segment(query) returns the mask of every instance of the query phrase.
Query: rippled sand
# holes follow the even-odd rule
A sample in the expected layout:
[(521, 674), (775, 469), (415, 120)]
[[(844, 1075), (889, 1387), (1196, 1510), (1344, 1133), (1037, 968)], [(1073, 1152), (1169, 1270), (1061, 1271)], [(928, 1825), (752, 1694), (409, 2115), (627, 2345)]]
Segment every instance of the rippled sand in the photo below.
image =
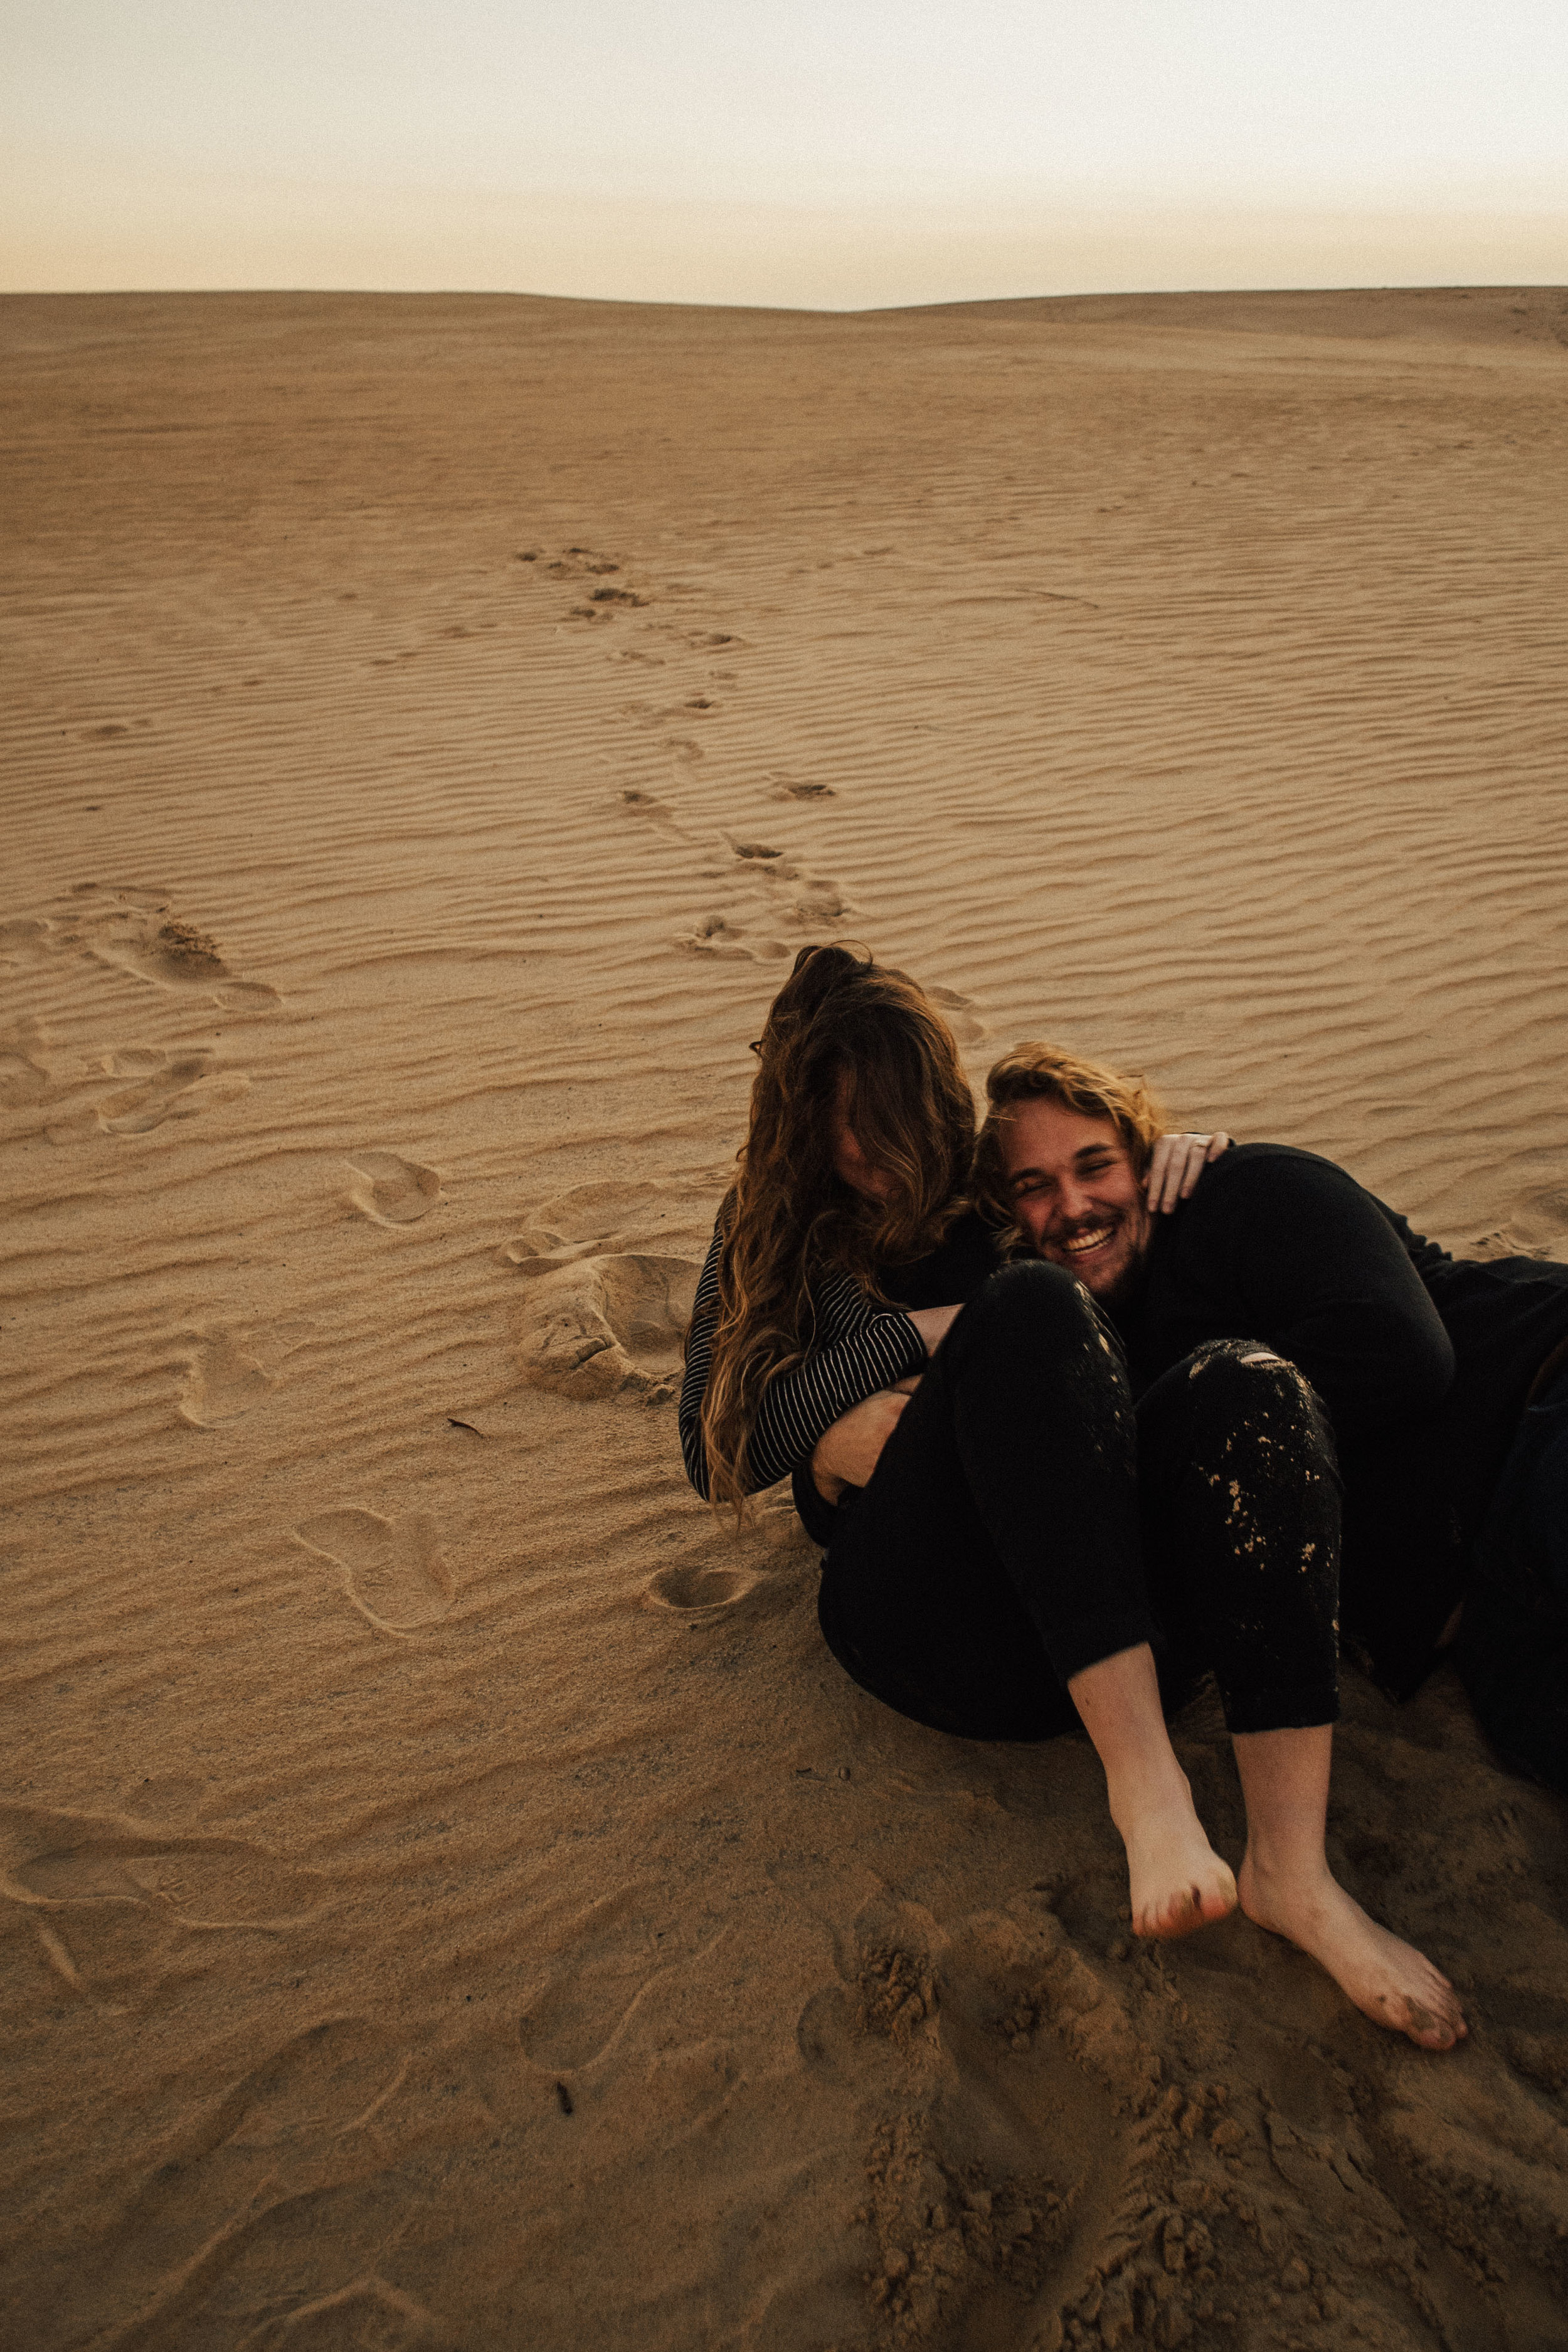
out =
[[(1128, 1950), (1118, 1853), (1088, 1748), (966, 1746), (902, 1723), (848, 1685), (815, 1631), (815, 1558), (785, 1508), (734, 1545), (684, 1487), (669, 1399), (679, 1321), (742, 1117), (761, 1011), (804, 939), (857, 937), (941, 989), (976, 1073), (1017, 1035), (1047, 1034), (1149, 1067), (1183, 1118), (1320, 1147), (1452, 1243), (1568, 1255), (1563, 742), (1568, 711), (1568, 293), (1528, 292), (1074, 299), (837, 318), (474, 298), (200, 297), (7, 300), (6, 868), (0, 919), (9, 1779), (1, 1819), (9, 2096), (1, 2336), (26, 2352), (388, 2352), (732, 2346), (782, 2352), (1155, 2345), (1568, 2346), (1568, 1864), (1563, 1806), (1494, 1769), (1446, 1675), (1399, 1716), (1352, 1676), (1331, 1837), (1349, 1885), (1456, 1978), (1476, 2030), (1445, 2060), (1382, 2037), (1302, 1958), (1237, 1920), (1174, 1948)], [(1178, 1745), (1220, 1845), (1239, 1853), (1240, 1801), (1214, 1706), (1197, 1703)]]

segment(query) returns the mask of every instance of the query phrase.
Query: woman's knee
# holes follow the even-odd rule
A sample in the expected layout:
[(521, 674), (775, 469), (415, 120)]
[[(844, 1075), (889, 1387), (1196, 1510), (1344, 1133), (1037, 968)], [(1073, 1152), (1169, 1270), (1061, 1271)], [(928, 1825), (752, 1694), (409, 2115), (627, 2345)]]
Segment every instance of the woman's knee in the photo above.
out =
[(1001, 1336), (1034, 1343), (1069, 1344), (1093, 1341), (1110, 1349), (1088, 1293), (1068, 1270), (1047, 1260), (1025, 1260), (1001, 1268), (988, 1277), (954, 1328), (992, 1342)]

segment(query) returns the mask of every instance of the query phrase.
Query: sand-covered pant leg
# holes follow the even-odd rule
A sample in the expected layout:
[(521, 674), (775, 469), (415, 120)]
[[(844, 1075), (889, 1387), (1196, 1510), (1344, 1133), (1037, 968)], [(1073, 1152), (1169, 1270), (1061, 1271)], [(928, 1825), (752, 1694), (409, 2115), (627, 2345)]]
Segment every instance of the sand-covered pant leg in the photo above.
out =
[(1149, 1588), (1172, 1644), (1192, 1665), (1214, 1671), (1229, 1731), (1241, 1734), (1331, 1724), (1339, 1717), (1338, 1608), (1342, 1492), (1329, 1416), (1302, 1372), (1259, 1341), (1229, 1339), (1207, 1342), (1166, 1372), (1138, 1401), (1141, 1497)]

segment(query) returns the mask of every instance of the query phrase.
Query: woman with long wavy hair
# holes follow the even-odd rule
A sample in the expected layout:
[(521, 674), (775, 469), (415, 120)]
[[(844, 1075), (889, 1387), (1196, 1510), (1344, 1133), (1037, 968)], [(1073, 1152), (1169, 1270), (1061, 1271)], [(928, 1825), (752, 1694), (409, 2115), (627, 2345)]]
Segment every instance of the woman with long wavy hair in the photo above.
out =
[[(1107, 1769), (1115, 1818), (1128, 1849), (1135, 1926), (1143, 1935), (1179, 1936), (1235, 1906), (1232, 1874), (1207, 1843), (1167, 1737), (1151, 1648), (1158, 1634), (1141, 1569), (1135, 1420), (1123, 1378), (1107, 1377), (1115, 1337), (1079, 1283), (1048, 1263), (999, 1265), (996, 1234), (967, 1198), (975, 1133), (973, 1101), (951, 1031), (916, 982), (841, 947), (804, 949), (758, 1040), (749, 1130), (695, 1297), (679, 1411), (688, 1474), (700, 1496), (742, 1516), (749, 1496), (791, 1475), (800, 1516), (826, 1549), (818, 1616), (829, 1647), (858, 1684), (911, 1718), (971, 1738), (1037, 1739), (1085, 1724)], [(1170, 1205), (1197, 1180), (1210, 1138), (1157, 1138), (1152, 1120), (1137, 1171), (1152, 1203)], [(1192, 1687), (1194, 1664), (1175, 1643), (1163, 1695), (1170, 1706)]]
[(750, 1127), (694, 1307), (682, 1416), (689, 1469), (704, 1496), (740, 1512), (745, 1496), (785, 1475), (838, 1414), (924, 1363), (921, 1321), (890, 1307), (886, 1277), (927, 1258), (963, 1214), (975, 1136), (973, 1102), (951, 1034), (925, 993), (906, 976), (836, 947), (805, 948), (767, 1015), (752, 1091)]

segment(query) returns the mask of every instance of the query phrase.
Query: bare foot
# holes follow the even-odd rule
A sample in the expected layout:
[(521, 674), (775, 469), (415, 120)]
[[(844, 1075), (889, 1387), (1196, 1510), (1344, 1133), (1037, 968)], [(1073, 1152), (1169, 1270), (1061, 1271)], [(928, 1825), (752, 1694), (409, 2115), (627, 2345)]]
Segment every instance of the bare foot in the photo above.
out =
[(1224, 1917), (1237, 1906), (1237, 1888), (1230, 1867), (1213, 1851), (1187, 1796), (1184, 1806), (1178, 1801), (1158, 1811), (1144, 1810), (1121, 1831), (1128, 1855), (1132, 1926), (1135, 1935), (1151, 1939), (1175, 1940)]
[(1451, 1984), (1420, 1952), (1375, 1923), (1324, 1868), (1321, 1877), (1306, 1887), (1271, 1882), (1255, 1867), (1248, 1853), (1239, 1874), (1239, 1900), (1246, 1916), (1260, 1927), (1287, 1937), (1320, 1963), (1357, 2007), (1374, 2021), (1406, 2035), (1420, 2047), (1435, 2051), (1450, 2049), (1468, 2030)]

